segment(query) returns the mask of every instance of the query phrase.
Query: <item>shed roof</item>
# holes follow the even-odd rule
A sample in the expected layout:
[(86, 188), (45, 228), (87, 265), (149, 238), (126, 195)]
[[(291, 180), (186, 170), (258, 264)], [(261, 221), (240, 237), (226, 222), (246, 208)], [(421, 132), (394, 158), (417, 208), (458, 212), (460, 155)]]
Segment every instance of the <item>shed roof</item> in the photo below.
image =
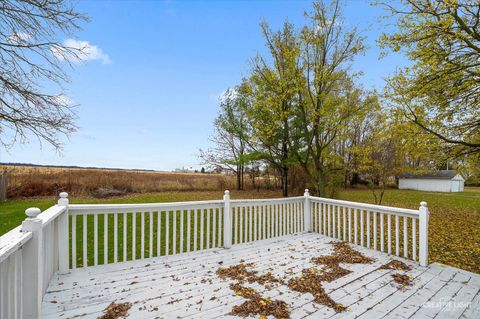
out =
[(403, 173), (398, 177), (402, 178), (419, 179), (443, 179), (450, 180), (454, 178), (457, 174), (458, 173), (454, 170), (440, 170), (435, 172), (422, 174)]

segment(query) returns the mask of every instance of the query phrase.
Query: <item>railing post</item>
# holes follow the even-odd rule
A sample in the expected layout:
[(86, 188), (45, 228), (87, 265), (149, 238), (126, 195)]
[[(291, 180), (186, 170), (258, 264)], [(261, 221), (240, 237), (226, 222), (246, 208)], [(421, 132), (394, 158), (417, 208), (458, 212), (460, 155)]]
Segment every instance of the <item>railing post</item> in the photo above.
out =
[(429, 210), (426, 202), (422, 201), (420, 204), (419, 213), (419, 262), (421, 266), (428, 266), (428, 232)]
[(32, 232), (32, 238), (23, 246), (22, 279), (23, 303), (23, 318), (29, 318), (36, 319), (41, 317), (41, 307), (43, 291), (43, 268), (44, 264), (43, 259), (43, 241), (42, 220), (36, 217), (41, 213), (40, 208), (28, 208), (25, 212), (28, 217), (22, 222), (22, 232)]
[(307, 232), (311, 231), (311, 212), (309, 194), (309, 190), (307, 189), (305, 189), (304, 198), (305, 196), (304, 209), (304, 231)]
[(59, 273), (67, 273), (69, 270), (69, 223), (68, 206), (69, 202), (68, 197), (68, 193), (63, 192), (59, 194), (58, 206), (65, 206), (66, 208), (65, 212), (61, 214), (58, 218), (58, 237), (57, 239), (59, 251)]
[(229, 190), (226, 190), (224, 194), (224, 214), (223, 219), (224, 223), (223, 228), (224, 226), (224, 248), (230, 248), (232, 244), (232, 237), (231, 214), (230, 201), (230, 197)]

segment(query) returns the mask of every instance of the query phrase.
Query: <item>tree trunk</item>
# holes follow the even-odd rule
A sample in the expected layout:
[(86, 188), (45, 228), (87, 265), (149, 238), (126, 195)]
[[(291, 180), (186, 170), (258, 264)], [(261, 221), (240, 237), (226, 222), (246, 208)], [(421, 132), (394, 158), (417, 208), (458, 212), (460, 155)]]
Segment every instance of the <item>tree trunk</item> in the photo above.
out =
[(316, 186), (316, 191), (319, 197), (325, 197), (325, 179), (322, 173), (317, 179), (315, 184)]
[(285, 167), (282, 167), (282, 174), (281, 178), (282, 182), (282, 193), (283, 197), (288, 197), (288, 172), (289, 168), (287, 166), (283, 166)]
[(241, 190), (241, 174), (242, 174), (240, 165), (237, 165), (236, 175), (237, 179), (237, 190)]

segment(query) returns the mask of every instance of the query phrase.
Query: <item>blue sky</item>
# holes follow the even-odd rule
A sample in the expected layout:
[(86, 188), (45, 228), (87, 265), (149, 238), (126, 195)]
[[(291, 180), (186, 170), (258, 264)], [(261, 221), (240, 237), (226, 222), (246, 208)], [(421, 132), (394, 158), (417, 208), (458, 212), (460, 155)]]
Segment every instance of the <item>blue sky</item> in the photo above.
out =
[[(92, 18), (74, 38), (90, 43), (95, 52), (90, 61), (77, 66), (70, 72), (72, 81), (66, 87), (69, 98), (77, 105), (79, 131), (64, 141), (63, 154), (58, 154), (45, 143), (42, 147), (34, 140), (27, 144), (15, 146), (8, 151), (0, 149), (0, 162), (16, 162), (46, 164), (156, 169), (169, 170), (184, 166), (198, 167), (198, 149), (210, 146), (208, 139), (213, 130), (212, 122), (218, 111), (218, 97), (224, 90), (235, 85), (248, 73), (249, 59), (257, 53), (264, 51), (264, 43), (258, 25), (264, 19), (276, 30), (286, 18), (298, 27), (304, 22), (303, 12), (311, 7), (311, 1), (87, 1), (80, 0), (77, 9)], [(386, 12), (364, 0), (348, 0), (344, 10), (346, 25), (357, 25), (366, 37), (367, 53), (356, 60), (354, 68), (365, 72), (361, 80), (365, 88), (383, 89), (384, 79), (406, 61), (401, 57), (391, 56), (379, 60), (380, 52), (375, 42), (384, 28), (377, 19)]]

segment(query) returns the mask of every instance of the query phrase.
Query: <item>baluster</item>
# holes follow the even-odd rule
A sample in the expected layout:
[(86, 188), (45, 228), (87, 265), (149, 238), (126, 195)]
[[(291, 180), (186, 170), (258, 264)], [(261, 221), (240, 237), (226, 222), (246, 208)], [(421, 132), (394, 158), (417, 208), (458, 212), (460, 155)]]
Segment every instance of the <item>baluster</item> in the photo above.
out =
[(253, 210), (252, 206), (248, 206), (249, 220), (249, 239), (250, 243), (253, 239), (252, 240), (253, 230), (253, 214), (252, 210)]
[(136, 212), (133, 212), (132, 215), (132, 260), (136, 260)]
[(282, 220), (283, 226), (282, 224), (283, 231), (283, 235), (286, 235), (287, 233), (287, 211), (285, 205), (285, 203), (283, 203), (282, 206), (282, 216), (283, 214)]
[(364, 231), (364, 213), (363, 209), (360, 209), (360, 238), (361, 246), (364, 246), (364, 236), (365, 238)]
[(374, 211), (373, 214), (373, 218), (374, 218), (373, 222), (373, 227), (374, 245), (374, 250), (377, 250), (377, 218), (377, 212)]
[(117, 263), (118, 261), (118, 214), (115, 212), (113, 216), (114, 218), (114, 244), (113, 242), (114, 248), (114, 261), (112, 262)]
[(200, 246), (200, 250), (203, 250), (204, 246), (204, 217), (205, 219), (204, 209), (201, 209), (200, 212)]
[(267, 238), (266, 235), (266, 206), (264, 205), (262, 205), (262, 229), (263, 227), (262, 235), (262, 239), (266, 239)]
[[(223, 208), (219, 208), (218, 211), (219, 216), (217, 217), (219, 218), (218, 223), (219, 227), (218, 240), (218, 246), (222, 246), (223, 242), (222, 243), (223, 233), (223, 229), (224, 225), (223, 220)], [(231, 232), (230, 235), (231, 237)]]
[(323, 232), (323, 227), (322, 208), (323, 204), (318, 202), (316, 203), (317, 207), (317, 217), (318, 224), (317, 222), (318, 231), (321, 235)]
[(399, 217), (397, 214), (395, 217), (395, 232), (396, 250), (396, 255), (399, 256), (400, 247), (399, 242)]
[(336, 210), (337, 216), (337, 237), (335, 238), (341, 239), (341, 207), (339, 206), (338, 205)]
[(346, 233), (347, 229), (346, 222), (347, 222), (346, 215), (346, 208), (347, 207), (343, 206), (343, 240), (346, 241), (347, 241), (347, 238)]
[(160, 256), (161, 254), (161, 237), (163, 234), (161, 227), (161, 212), (160, 209), (157, 213), (157, 256)]
[(348, 241), (351, 242), (352, 242), (352, 220), (351, 222), (352, 216), (351, 207), (348, 207)]
[(296, 232), (298, 233), (301, 228), (301, 222), (300, 211), (301, 213), (300, 203), (295, 203), (296, 210)]
[(366, 229), (367, 227), (367, 248), (370, 248), (370, 212), (368, 209), (366, 212), (367, 224)]
[(197, 227), (198, 221), (198, 209), (194, 209), (194, 223), (193, 221), (194, 229), (194, 246), (193, 250), (196, 251), (197, 249), (197, 239), (198, 225)]
[(165, 213), (165, 254), (167, 257), (170, 253), (169, 250), (169, 235), (170, 231), (169, 227), (170, 221), (170, 212), (167, 208), (166, 210)]
[(279, 227), (279, 220), (278, 209), (278, 205), (276, 204), (275, 203), (273, 207), (274, 209), (274, 222), (275, 228), (274, 226), (275, 231), (274, 236), (277, 237), (279, 236), (279, 231), (278, 233)]
[(123, 215), (123, 260), (124, 262), (127, 261), (127, 212), (124, 212)]
[(404, 257), (407, 258), (408, 258), (408, 221), (406, 216), (405, 215), (403, 219), (404, 233)]
[(177, 235), (176, 237), (177, 227), (177, 210), (173, 210), (172, 213), (173, 224), (172, 235), (172, 254), (175, 255), (176, 253)]
[(108, 264), (108, 215), (106, 212), (104, 215), (104, 264)]
[(324, 203), (321, 204), (322, 209), (323, 221), (323, 235), (324, 235), (328, 236), (327, 229), (327, 211), (328, 205)]
[(387, 228), (388, 226), (387, 233), (387, 237), (388, 243), (387, 241), (388, 246), (387, 248), (388, 254), (391, 254), (391, 215), (389, 214), (387, 214)]
[[(98, 214), (95, 214), (94, 217), (94, 266), (97, 266), (98, 264)], [(72, 238), (73, 240), (73, 237)]]
[(243, 219), (244, 215), (244, 207), (239, 207), (239, 211), (240, 217), (239, 226), (240, 236), (239, 234), (240, 243), (243, 243), (244, 241), (244, 234), (245, 228)]
[(210, 247), (210, 208), (206, 208), (208, 209), (205, 209), (206, 219), (206, 230), (205, 228), (206, 236), (206, 249), (209, 249)]
[(357, 217), (358, 210), (356, 207), (354, 210), (354, 242), (357, 246), (358, 242), (358, 238), (357, 234), (358, 226), (358, 221), (357, 223), (358, 215)]
[(151, 210), (149, 213), (149, 257), (152, 258), (153, 254), (153, 213)]
[(296, 231), (296, 214), (295, 205), (294, 203), (290, 203), (291, 210), (291, 215), (292, 219), (291, 220), (292, 229), (292, 233), (293, 235)]
[(258, 221), (257, 210), (257, 206), (253, 206), (252, 209), (253, 209), (254, 223), (254, 240), (258, 240)]
[(416, 224), (416, 219), (412, 217), (412, 258), (415, 262), (416, 260)]
[(144, 212), (141, 212), (141, 249), (141, 259), (144, 259), (145, 247), (145, 216)]
[(187, 252), (190, 252), (191, 250), (191, 216), (192, 210), (190, 209), (188, 210), (187, 211), (187, 238), (186, 242), (187, 248)]
[(234, 244), (238, 244), (238, 229), (237, 212), (237, 207), (232, 207), (232, 217), (233, 235), (234, 239), (233, 242)]
[(335, 238), (336, 238), (336, 214), (337, 206), (333, 205), (331, 205), (331, 209), (332, 227), (332, 237)]
[(82, 217), (83, 223), (83, 262), (83, 266), (85, 269), (88, 265), (87, 250), (87, 215), (85, 214), (84, 213)]
[(384, 215), (385, 214), (381, 213), (379, 214), (380, 222), (380, 249), (383, 253), (384, 251), (384, 217), (383, 219)]
[(184, 209), (181, 209), (180, 214), (180, 248), (180, 253), (183, 253), (184, 251)]
[(331, 225), (330, 227), (331, 219), (331, 205), (327, 204), (326, 203), (327, 209), (327, 227), (328, 231), (327, 233), (330, 238), (331, 236)]
[(266, 207), (267, 217), (267, 238), (271, 238), (271, 207), (269, 204), (268, 206), (264, 206)]
[(212, 248), (213, 248), (217, 247), (216, 240), (216, 234), (218, 230), (217, 229), (216, 224), (217, 214), (217, 210), (215, 207), (213, 210), (213, 215), (212, 220), (213, 224), (212, 235)]
[(76, 219), (77, 215), (72, 215), (72, 269), (76, 269), (76, 259), (77, 255), (76, 250), (77, 237), (76, 234)]

